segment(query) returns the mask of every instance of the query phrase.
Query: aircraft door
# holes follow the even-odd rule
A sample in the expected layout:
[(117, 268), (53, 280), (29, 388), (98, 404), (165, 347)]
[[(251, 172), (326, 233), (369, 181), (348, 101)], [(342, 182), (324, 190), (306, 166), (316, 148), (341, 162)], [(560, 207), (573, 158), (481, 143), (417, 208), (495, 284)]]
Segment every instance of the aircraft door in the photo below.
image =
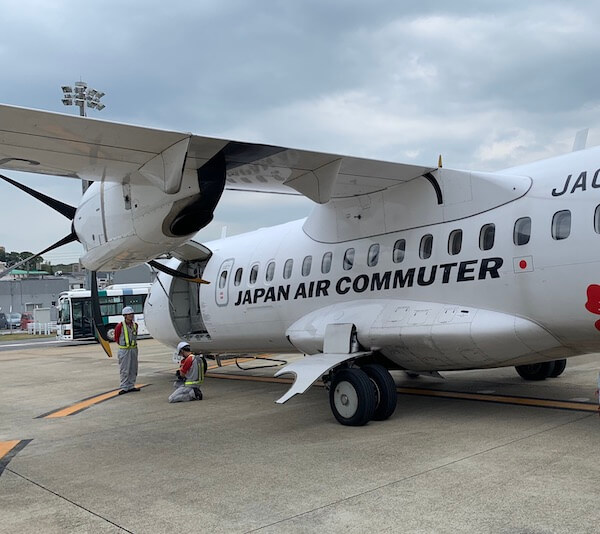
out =
[(222, 263), (221, 267), (220, 267), (216, 285), (215, 284), (216, 292), (216, 303), (220, 306), (225, 306), (228, 304), (229, 284), (229, 280), (232, 268), (234, 263), (234, 259), (228, 259)]

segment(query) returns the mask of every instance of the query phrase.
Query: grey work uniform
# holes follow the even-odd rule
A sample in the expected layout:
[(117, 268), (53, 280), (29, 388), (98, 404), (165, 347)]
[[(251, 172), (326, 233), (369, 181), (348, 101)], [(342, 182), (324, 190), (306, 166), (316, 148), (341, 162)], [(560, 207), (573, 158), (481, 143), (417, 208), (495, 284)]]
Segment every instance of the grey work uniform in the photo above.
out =
[(120, 370), (120, 389), (127, 391), (135, 387), (138, 370), (137, 324), (136, 322), (130, 327), (123, 321), (120, 335), (118, 341), (119, 350), (118, 351), (118, 359)]
[(180, 386), (169, 396), (168, 400), (170, 403), (190, 401), (200, 399), (202, 395), (199, 386), (203, 382), (206, 365), (206, 362), (202, 356), (194, 355), (192, 364), (185, 376), (185, 380), (182, 386), (179, 381), (175, 383)]

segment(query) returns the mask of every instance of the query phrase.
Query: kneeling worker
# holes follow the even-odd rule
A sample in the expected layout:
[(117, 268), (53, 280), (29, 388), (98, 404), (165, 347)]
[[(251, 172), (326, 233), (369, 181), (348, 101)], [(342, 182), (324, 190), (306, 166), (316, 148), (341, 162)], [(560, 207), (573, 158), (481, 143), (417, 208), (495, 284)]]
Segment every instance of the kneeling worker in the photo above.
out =
[(201, 355), (194, 355), (191, 351), (190, 345), (186, 342), (182, 340), (177, 347), (178, 353), (182, 358), (178, 372), (178, 376), (184, 383), (178, 382), (179, 387), (170, 395), (168, 399), (170, 403), (178, 402), (182, 402), (202, 399), (202, 393), (200, 387), (207, 369), (207, 363), (205, 358)]

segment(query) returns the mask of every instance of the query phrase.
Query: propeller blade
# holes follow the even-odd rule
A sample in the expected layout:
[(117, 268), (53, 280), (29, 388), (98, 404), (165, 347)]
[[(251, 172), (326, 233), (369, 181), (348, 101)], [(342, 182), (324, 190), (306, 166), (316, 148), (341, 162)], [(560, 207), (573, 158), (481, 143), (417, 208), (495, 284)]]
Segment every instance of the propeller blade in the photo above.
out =
[(47, 196), (1, 174), (0, 173), (0, 178), (29, 194), (60, 213), (68, 219), (73, 220), (75, 216), (76, 208), (67, 204)]
[(189, 282), (201, 284), (210, 284), (210, 282), (203, 279), (194, 277), (188, 274), (166, 266), (154, 260), (149, 260), (148, 264), (157, 270), (174, 277), (183, 279)]
[(73, 232), (72, 233), (63, 238), (40, 252), (25, 259), (19, 262), (0, 272), (0, 278), (30, 261), (31, 260), (40, 256), (63, 245), (67, 244), (74, 241), (77, 241), (78, 239), (77, 235)]
[(92, 313), (96, 336), (106, 354), (110, 358), (112, 357), (112, 353), (109, 342), (105, 326), (102, 320), (99, 298), (98, 292), (97, 277), (96, 271), (91, 271), (91, 299)]

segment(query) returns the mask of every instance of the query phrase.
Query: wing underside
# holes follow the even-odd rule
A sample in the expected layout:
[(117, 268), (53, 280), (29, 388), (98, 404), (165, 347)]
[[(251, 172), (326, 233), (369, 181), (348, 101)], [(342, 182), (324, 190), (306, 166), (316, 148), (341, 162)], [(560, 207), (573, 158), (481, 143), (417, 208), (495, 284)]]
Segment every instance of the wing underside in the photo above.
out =
[[(227, 188), (248, 191), (302, 194), (319, 203), (335, 198), (369, 194), (418, 177), (434, 169), (428, 167), (377, 161), (311, 151), (192, 135), (188, 133), (162, 130), (109, 122), (88, 118), (0, 105), (0, 168), (4, 169), (91, 180), (103, 180), (117, 182), (134, 181), (155, 172), (156, 168), (176, 167), (184, 162), (186, 172), (195, 172), (219, 154), (224, 156), (227, 174)], [(174, 188), (172, 184), (164, 190), (171, 193)]]

